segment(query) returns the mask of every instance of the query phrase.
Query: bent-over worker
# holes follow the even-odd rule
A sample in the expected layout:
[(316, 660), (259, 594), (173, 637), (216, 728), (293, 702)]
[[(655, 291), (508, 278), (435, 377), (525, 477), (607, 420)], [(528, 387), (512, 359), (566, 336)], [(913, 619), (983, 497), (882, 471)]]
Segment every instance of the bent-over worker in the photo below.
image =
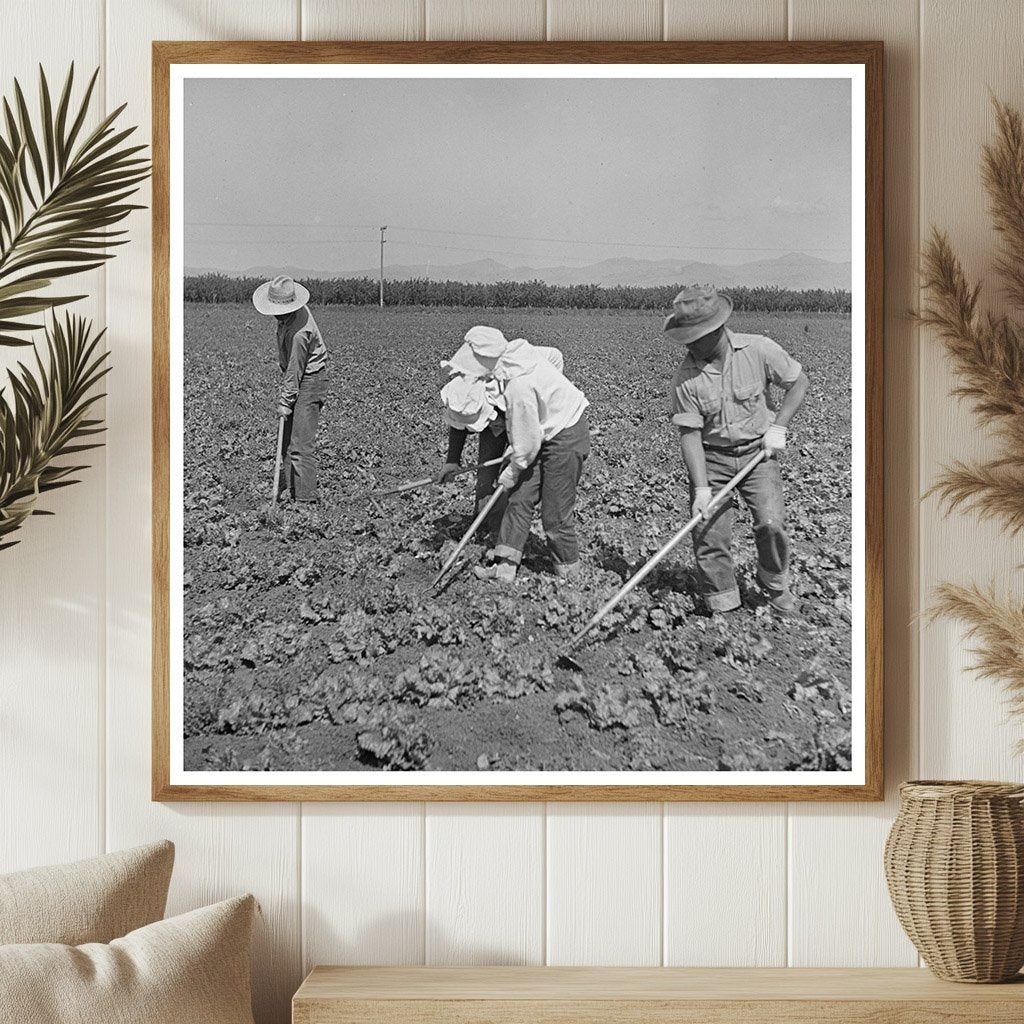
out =
[(575, 578), (580, 572), (580, 552), (575, 526), (575, 509), (577, 488), (590, 447), (586, 397), (557, 367), (524, 339), (514, 339), (495, 360), (492, 373), (504, 397), (507, 436), (512, 451), (510, 462), (499, 474), (497, 486), (508, 492), (508, 500), (493, 551), (493, 563), (473, 569), (480, 579), (514, 582), (530, 531), (535, 506), (540, 503), (543, 528), (560, 578)]
[[(477, 463), (482, 464), (500, 458), (508, 445), (503, 383), (493, 377), (492, 372), (498, 355), (510, 345), (500, 329), (477, 325), (467, 332), (462, 345), (450, 359), (440, 364), (451, 376), (440, 395), (444, 421), (448, 428), (446, 461), (434, 474), (435, 483), (443, 483), (452, 478), (459, 469), (469, 434), (475, 434), (479, 437)], [(480, 467), (476, 472), (475, 511), (479, 511), (492, 495), (500, 470), (500, 465)], [(484, 525), (493, 542), (504, 512), (505, 501), (498, 501)], [(562, 353), (556, 348), (535, 345), (535, 350), (560, 371), (563, 364)]]

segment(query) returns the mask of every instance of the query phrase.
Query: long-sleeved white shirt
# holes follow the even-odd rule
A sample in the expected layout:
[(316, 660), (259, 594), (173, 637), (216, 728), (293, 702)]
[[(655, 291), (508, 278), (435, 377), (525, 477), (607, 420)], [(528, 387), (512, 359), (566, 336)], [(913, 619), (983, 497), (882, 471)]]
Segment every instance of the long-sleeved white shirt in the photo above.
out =
[(512, 451), (512, 467), (521, 472), (537, 458), (542, 444), (577, 422), (589, 404), (583, 392), (574, 385), (550, 362), (538, 354), (537, 348), (518, 338), (500, 359), (495, 374), (506, 380), (504, 391), (507, 431)]

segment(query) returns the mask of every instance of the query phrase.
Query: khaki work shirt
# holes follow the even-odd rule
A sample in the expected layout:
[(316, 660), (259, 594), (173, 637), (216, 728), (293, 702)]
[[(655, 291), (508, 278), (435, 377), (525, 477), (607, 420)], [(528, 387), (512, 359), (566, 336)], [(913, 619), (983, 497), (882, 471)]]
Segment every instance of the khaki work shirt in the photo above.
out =
[(722, 369), (698, 360), (688, 352), (674, 374), (670, 394), (670, 414), (673, 423), (679, 427), (702, 430), (702, 440), (707, 447), (719, 448), (735, 446), (761, 438), (772, 423), (775, 415), (767, 404), (767, 386), (769, 382), (786, 389), (793, 385), (801, 372), (801, 365), (773, 340), (761, 335), (739, 334), (725, 329), (729, 344)]

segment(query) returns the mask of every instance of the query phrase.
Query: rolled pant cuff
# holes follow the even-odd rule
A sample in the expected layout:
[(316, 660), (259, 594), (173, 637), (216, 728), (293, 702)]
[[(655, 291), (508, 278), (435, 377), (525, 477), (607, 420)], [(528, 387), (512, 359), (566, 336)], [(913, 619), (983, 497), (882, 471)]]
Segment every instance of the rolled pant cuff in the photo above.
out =
[(521, 563), (523, 552), (509, 546), (499, 544), (494, 547), (493, 552), (495, 558), (509, 561), (516, 565)]
[(740, 594), (738, 586), (726, 591), (705, 594), (704, 599), (709, 609), (713, 611), (730, 611), (739, 607), (741, 603)]
[(764, 587), (770, 590), (781, 592), (789, 589), (789, 573), (785, 571), (781, 572), (774, 572), (763, 568), (759, 566), (757, 570), (757, 578), (759, 583)]

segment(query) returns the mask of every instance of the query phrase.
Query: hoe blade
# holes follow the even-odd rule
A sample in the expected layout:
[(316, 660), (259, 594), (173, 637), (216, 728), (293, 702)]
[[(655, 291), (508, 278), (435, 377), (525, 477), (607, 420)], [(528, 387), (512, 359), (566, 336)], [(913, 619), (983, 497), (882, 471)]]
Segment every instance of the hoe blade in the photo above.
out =
[(585, 668), (569, 650), (563, 650), (557, 655), (556, 664), (560, 667), (574, 672), (585, 673)]

